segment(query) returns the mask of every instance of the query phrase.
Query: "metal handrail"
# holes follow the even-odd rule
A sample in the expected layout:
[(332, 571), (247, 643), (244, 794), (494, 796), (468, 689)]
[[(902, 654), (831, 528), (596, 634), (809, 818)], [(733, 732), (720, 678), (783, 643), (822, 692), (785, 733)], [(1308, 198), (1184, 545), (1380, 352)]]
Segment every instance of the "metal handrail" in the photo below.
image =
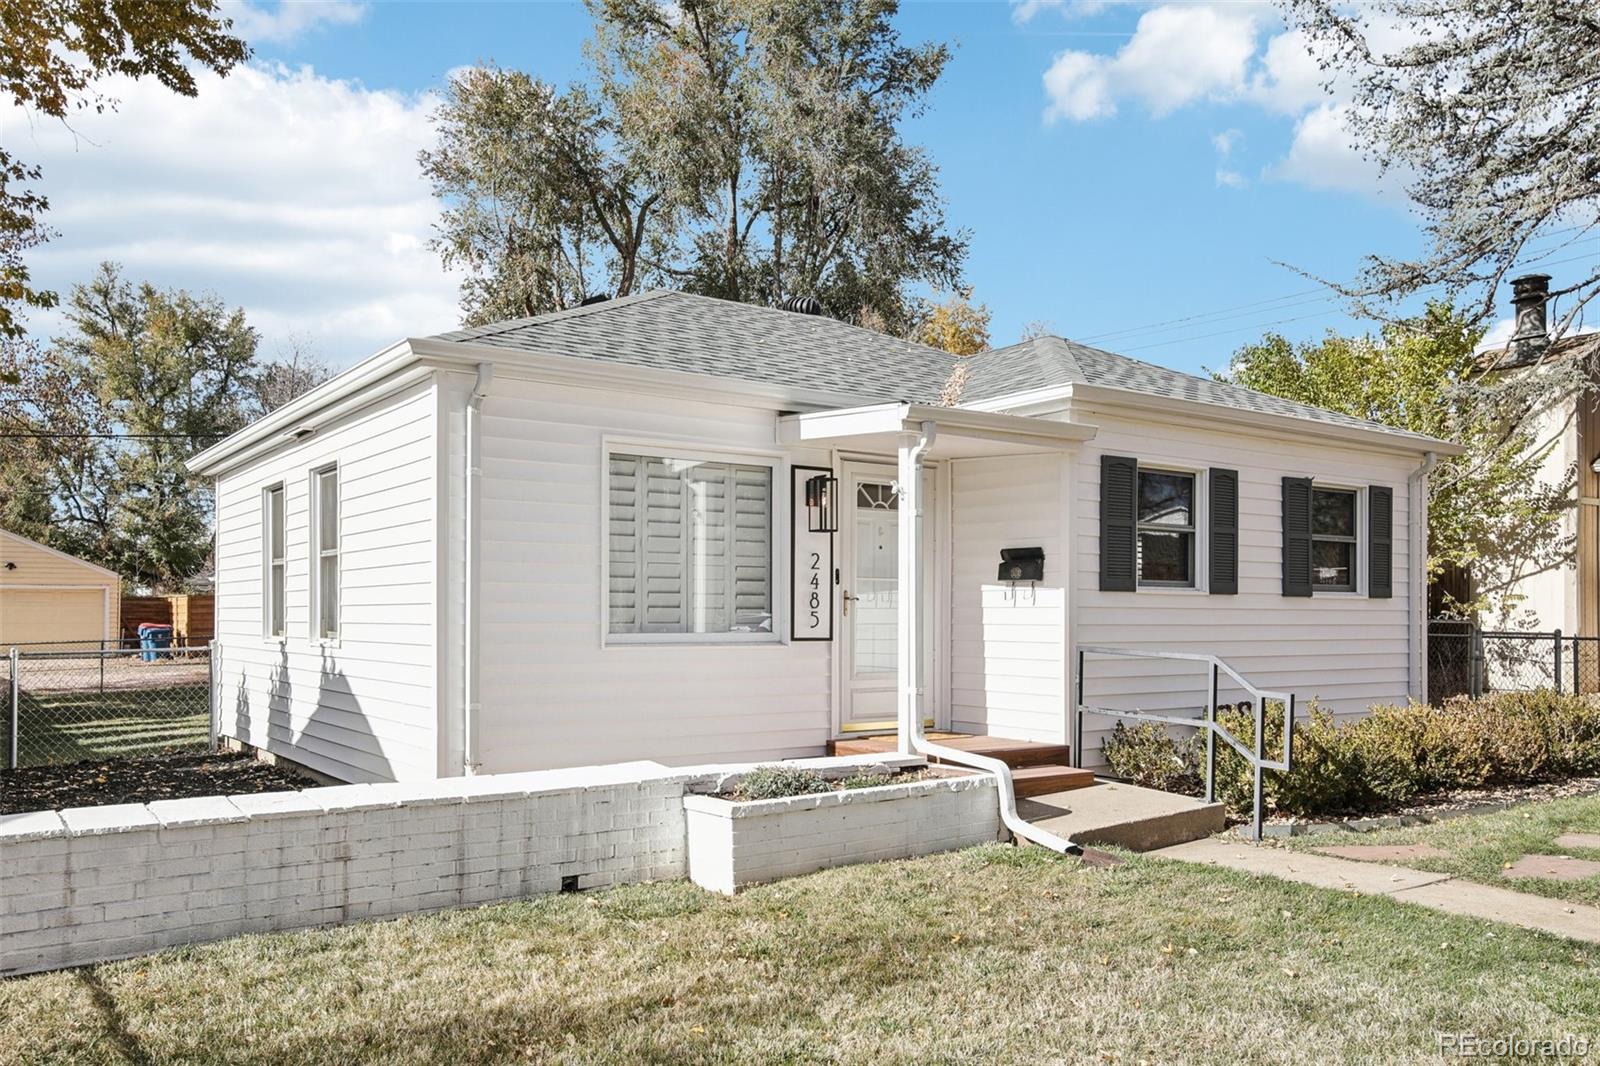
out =
[[(1226, 662), (1212, 654), (1117, 648), (1081, 644), (1077, 649), (1076, 704), (1072, 750), (1073, 765), (1082, 768), (1084, 719), (1088, 714), (1196, 728), (1206, 732), (1205, 800), (1209, 803), (1215, 800), (1216, 742), (1219, 737), (1242, 756), (1253, 769), (1253, 805), (1251, 839), (1261, 840), (1264, 820), (1264, 770), (1288, 771), (1292, 763), (1292, 740), (1297, 697), (1291, 692), (1257, 688)], [(1091, 706), (1084, 703), (1086, 657), (1090, 654), (1110, 658), (1171, 660), (1203, 663), (1209, 667), (1208, 691), (1203, 719)], [(1220, 674), (1225, 674), (1239, 687), (1250, 695), (1254, 713), (1254, 739), (1253, 750), (1228, 731), (1217, 719)], [(1281, 759), (1267, 759), (1265, 749), (1266, 704), (1270, 699), (1282, 703), (1284, 710), (1283, 747)]]

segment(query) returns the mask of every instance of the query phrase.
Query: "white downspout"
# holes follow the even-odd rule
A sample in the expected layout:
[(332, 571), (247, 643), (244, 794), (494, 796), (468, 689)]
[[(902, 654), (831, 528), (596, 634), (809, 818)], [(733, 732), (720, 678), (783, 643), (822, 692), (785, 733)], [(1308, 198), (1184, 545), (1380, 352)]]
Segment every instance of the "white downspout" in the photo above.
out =
[(1415, 688), (1411, 694), (1413, 699), (1426, 702), (1428, 692), (1427, 675), (1427, 562), (1429, 532), (1428, 513), (1429, 476), (1437, 464), (1437, 455), (1432, 451), (1425, 453), (1422, 463), (1408, 477), (1408, 508), (1410, 515), (1408, 534), (1408, 569), (1411, 623), (1408, 629), (1408, 645), (1410, 672)]
[(464, 499), (463, 552), (463, 700), (462, 723), (462, 769), (465, 776), (473, 775), (479, 770), (477, 723), (480, 707), (479, 684), (479, 611), (480, 499), (481, 407), (493, 378), (493, 364), (481, 361), (476, 367), (476, 379), (464, 411), (465, 463), (463, 490)]
[(897, 712), (899, 749), (902, 754), (919, 754), (989, 772), (997, 779), (1001, 821), (1014, 836), (1065, 854), (1082, 855), (1082, 846), (1030, 824), (1018, 816), (1010, 768), (998, 759), (961, 751), (926, 740), (923, 731), (922, 597), (924, 569), (923, 460), (937, 436), (937, 422), (923, 421), (917, 434), (903, 434), (898, 451), (898, 577), (899, 597), (897, 645), (898, 701)]

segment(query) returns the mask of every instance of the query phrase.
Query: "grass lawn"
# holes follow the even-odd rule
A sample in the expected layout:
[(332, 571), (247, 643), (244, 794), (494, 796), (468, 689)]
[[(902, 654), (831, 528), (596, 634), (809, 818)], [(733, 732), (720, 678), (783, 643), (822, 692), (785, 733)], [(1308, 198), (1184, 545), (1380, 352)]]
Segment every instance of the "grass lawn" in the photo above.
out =
[(1506, 865), (1528, 854), (1568, 855), (1600, 861), (1600, 852), (1556, 846), (1555, 838), (1567, 832), (1600, 833), (1600, 796), (1537, 802), (1493, 814), (1460, 817), (1424, 826), (1357, 834), (1343, 833), (1294, 838), (1290, 846), (1298, 850), (1344, 845), (1429, 844), (1450, 853), (1448, 857), (1405, 859), (1401, 864), (1412, 868), (1449, 873), (1475, 881), (1566, 900), (1600, 905), (1600, 877), (1565, 882), (1540, 878), (1507, 879), (1501, 875)]
[(205, 749), (209, 741), (208, 687), (203, 683), (144, 688), (25, 693), (19, 708), (19, 764), (23, 766), (146, 755), (164, 751)]
[(1117, 869), (1093, 870), (1038, 850), (988, 846), (926, 859), (828, 871), (721, 899), (682, 883), (634, 886), (314, 932), (246, 937), (115, 964), (0, 982), (0, 1061), (68, 1063), (205, 1061), (250, 1063), (617, 1062), (1211, 1062), (1414, 1061), (1433, 1058), (1439, 1030), (1555, 1039), (1567, 1033), (1600, 1039), (1600, 951), (1546, 936), (1447, 916), (1380, 898), (1358, 897), (1210, 868), (1137, 857)]

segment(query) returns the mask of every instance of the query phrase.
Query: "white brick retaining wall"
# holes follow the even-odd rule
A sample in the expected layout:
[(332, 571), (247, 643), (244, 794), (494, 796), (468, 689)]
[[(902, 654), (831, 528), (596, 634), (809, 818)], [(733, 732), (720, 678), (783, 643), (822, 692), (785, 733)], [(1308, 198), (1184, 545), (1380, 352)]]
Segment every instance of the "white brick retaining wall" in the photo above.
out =
[[(787, 818), (735, 816), (726, 864), (739, 863), (740, 884), (834, 865), (921, 854), (996, 839), (998, 822), (993, 778), (974, 776), (739, 805), (688, 792), (715, 792), (751, 766), (672, 767), (642, 762), (413, 783), (343, 785), (302, 791), (173, 800), (0, 816), (0, 977), (138, 955), (161, 948), (248, 933), (313, 927), (630, 882), (684, 878), (689, 871), (685, 806), (787, 809)], [(830, 776), (841, 776), (876, 759), (850, 757), (801, 761)]]
[(555, 892), (572, 876), (578, 889), (642, 880), (682, 878), (686, 872), (683, 796), (686, 784), (707, 775), (638, 763), (403, 784), (350, 785), (291, 792), (175, 800), (0, 816), (0, 976), (143, 954), (163, 947), (253, 932), (311, 927)]
[(734, 802), (707, 795), (685, 795), (683, 802), (687, 819), (690, 877), (701, 887), (728, 894), (742, 886), (849, 864), (912, 857), (994, 841), (1001, 836), (996, 780), (987, 774), (970, 774), (855, 790), (835, 791), (770, 800)]

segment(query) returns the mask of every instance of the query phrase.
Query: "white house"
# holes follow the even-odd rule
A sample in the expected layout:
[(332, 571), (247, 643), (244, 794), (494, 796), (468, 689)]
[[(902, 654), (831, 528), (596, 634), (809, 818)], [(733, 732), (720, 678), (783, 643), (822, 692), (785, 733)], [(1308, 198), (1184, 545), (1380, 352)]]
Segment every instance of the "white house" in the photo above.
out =
[[(1563, 633), (1570, 636), (1600, 637), (1600, 392), (1593, 389), (1565, 396), (1532, 416), (1534, 447), (1544, 452), (1538, 479), (1545, 487), (1565, 494), (1574, 505), (1564, 518), (1559, 543), (1530, 546), (1529, 558), (1507, 561), (1500, 571), (1476, 575), (1480, 587), (1504, 594), (1504, 606), (1496, 615), (1482, 619), (1485, 628)], [(1532, 273), (1512, 280), (1516, 331), (1506, 344), (1478, 353), (1483, 366), (1501, 374), (1526, 373), (1570, 360), (1591, 366), (1600, 346), (1600, 333), (1576, 331), (1552, 340), (1548, 317), (1550, 276)], [(1583, 648), (1592, 679), (1594, 649)]]
[[(192, 468), (217, 480), (220, 731), (346, 781), (408, 779), (649, 759), (672, 765), (819, 755), (837, 738), (926, 724), (944, 730), (1060, 744), (1070, 738), (1079, 682), (1087, 704), (1122, 709), (1198, 709), (1207, 702), (1205, 672), (1194, 662), (1089, 657), (1081, 680), (1074, 651), (1085, 646), (1217, 654), (1258, 686), (1314, 697), (1343, 715), (1424, 692), (1424, 482), (1430, 461), (1454, 446), (1049, 337), (963, 358), (812, 315), (656, 291), (533, 318), (399, 342), (198, 456)], [(838, 533), (807, 504), (807, 485), (830, 492)], [(1089, 721), (1084, 753), (1092, 766), (1106, 719)]]

